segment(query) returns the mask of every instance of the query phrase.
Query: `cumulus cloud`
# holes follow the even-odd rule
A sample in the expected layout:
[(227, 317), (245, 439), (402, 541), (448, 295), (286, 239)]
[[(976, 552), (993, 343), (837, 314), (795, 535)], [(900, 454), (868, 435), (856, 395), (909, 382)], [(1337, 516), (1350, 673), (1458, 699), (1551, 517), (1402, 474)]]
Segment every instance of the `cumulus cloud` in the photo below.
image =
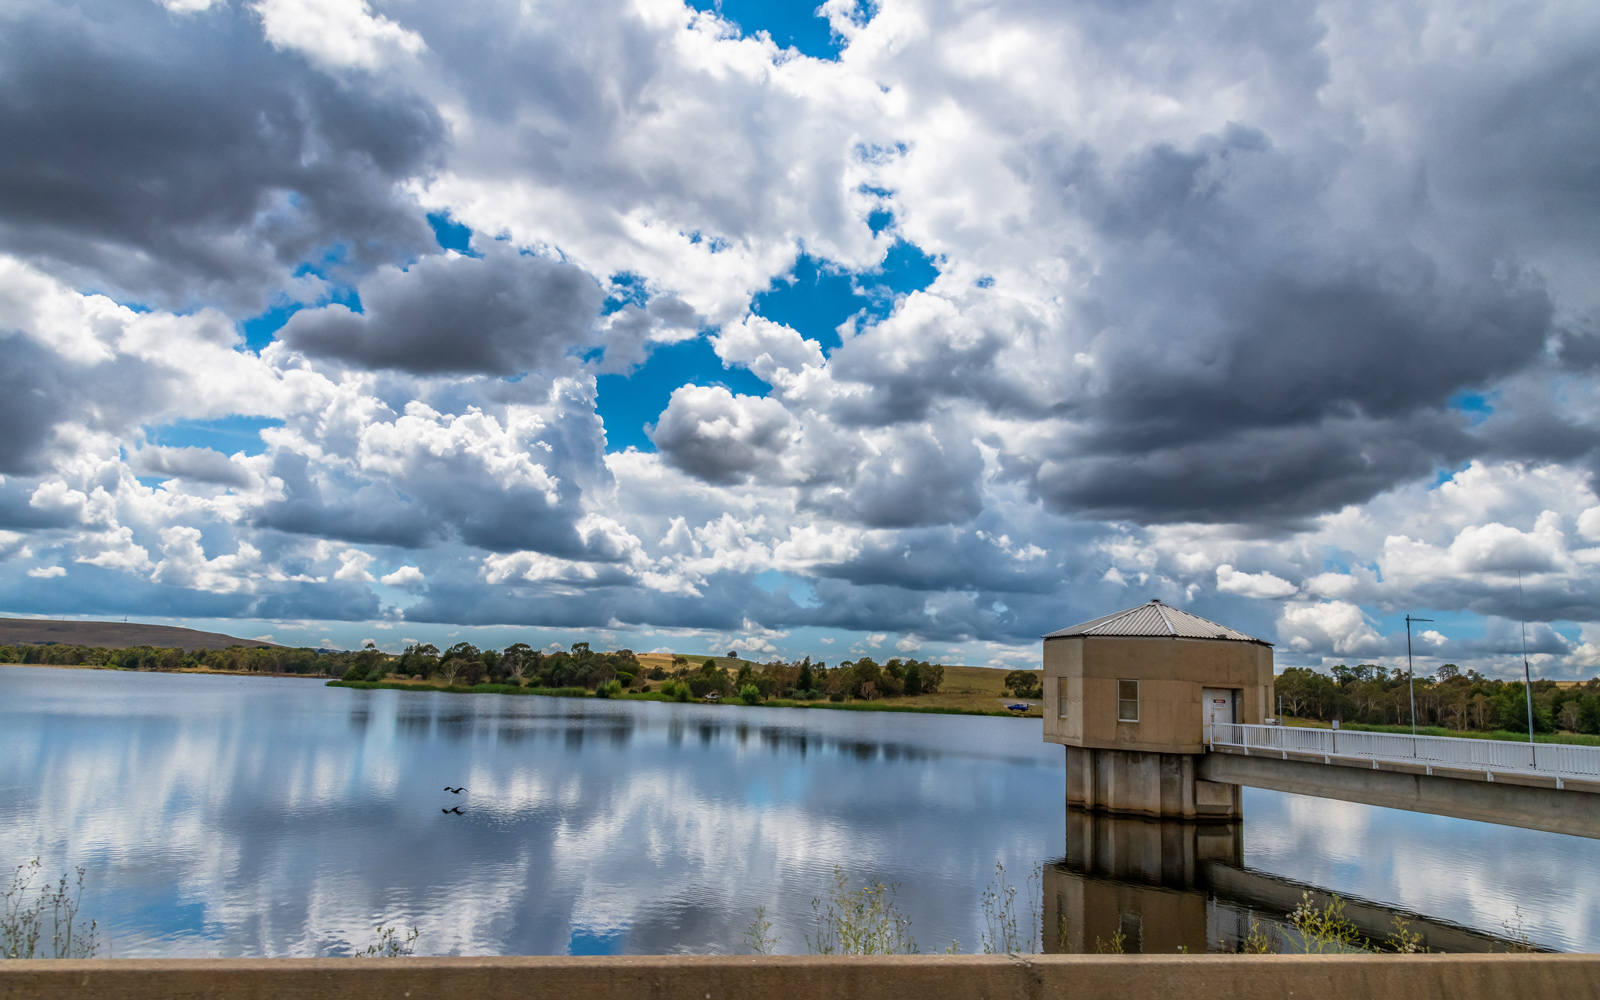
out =
[(1299, 587), (1269, 572), (1247, 573), (1239, 571), (1229, 564), (1222, 564), (1216, 568), (1216, 587), (1221, 592), (1262, 599), (1286, 597), (1296, 593)]
[[(425, 583), (426, 576), (417, 566), (405, 565), (381, 577), (379, 581), (386, 586), (407, 589), (411, 589), (419, 587)], [(416, 640), (406, 640), (411, 643)]]
[(68, 5), (38, 2), (11, 8), (0, 42), (0, 141), (0, 248), (38, 259), (81, 286), (122, 293), (135, 302), (220, 303), (243, 309), (259, 308), (272, 292), (301, 290), (291, 273), (302, 258), (336, 246), (346, 265), (369, 265), (431, 245), (426, 223), (397, 185), (425, 170), (442, 138), (442, 122), (435, 108), (404, 89), (348, 86), (273, 48), (250, 10), (231, 4), (176, 18), (156, 4), (93, 3)]
[(705, 481), (721, 484), (739, 484), (760, 468), (772, 466), (787, 447), (792, 420), (787, 410), (775, 400), (735, 394), (723, 387), (688, 385), (673, 391), (668, 407), (649, 436), (668, 463)]
[(365, 0), (261, 0), (252, 7), (260, 15), (266, 39), (278, 47), (299, 50), (318, 62), (336, 68), (377, 69), (390, 55), (415, 54), (425, 47), (421, 37), (384, 17), (374, 15)]
[[(0, 601), (21, 610), (102, 610), (674, 629), (760, 651), (803, 653), (799, 641), (1022, 664), (1039, 633), (1159, 595), (1278, 642), (1283, 663), (1395, 656), (1394, 608), (1440, 611), (1429, 654), (1492, 663), (1520, 614), (1552, 672), (1592, 663), (1600, 592), (1600, 399), (1593, 101), (1600, 17), (1588, 7), (1534, 0), (1511, 47), (1483, 4), (1425, 2), (1409, 20), (1351, 3), (1248, 3), (1235, 18), (1209, 17), (1180, 0), (1133, 7), (898, 0), (872, 10), (826, 4), (843, 57), (812, 60), (673, 0), (476, 4), (171, 0), (150, 4), (25, 2), (8, 9), (0, 49), (0, 550)], [(696, 370), (663, 387), (654, 349), (700, 336), (741, 380)], [(659, 400), (647, 448), (605, 453), (618, 394)], [(266, 428), (228, 441), (206, 428), (238, 415)]]
[(136, 472), (145, 475), (180, 478), (199, 483), (212, 483), (230, 486), (247, 486), (252, 482), (249, 473), (227, 456), (213, 449), (201, 447), (174, 448), (158, 446), (149, 446), (136, 452), (129, 463)]
[(337, 303), (296, 313), (282, 330), (286, 343), (309, 354), (342, 360), (366, 368), (396, 368), (415, 373), (476, 373), (506, 375), (535, 369), (558, 370), (567, 351), (585, 342), (604, 298), (597, 283), (579, 268), (491, 243), (482, 258), (452, 254), (427, 257), (405, 269), (385, 266), (359, 283), (361, 313)]
[(1369, 623), (1359, 607), (1344, 601), (1328, 601), (1314, 604), (1286, 604), (1279, 621), (1278, 635), (1286, 640), (1289, 646), (1299, 652), (1326, 651), (1345, 657), (1372, 657), (1387, 651), (1384, 640)]

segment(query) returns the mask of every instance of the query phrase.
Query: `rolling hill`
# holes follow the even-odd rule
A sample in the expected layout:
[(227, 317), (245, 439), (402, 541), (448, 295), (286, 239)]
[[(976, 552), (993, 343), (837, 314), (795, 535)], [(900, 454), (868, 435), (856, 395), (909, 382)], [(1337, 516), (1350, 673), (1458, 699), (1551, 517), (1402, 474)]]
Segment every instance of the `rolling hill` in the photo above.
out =
[(179, 627), (130, 622), (109, 622), (0, 618), (0, 644), (49, 643), (110, 648), (149, 646), (167, 648), (180, 647), (188, 651), (226, 648), (230, 646), (273, 647), (274, 643)]

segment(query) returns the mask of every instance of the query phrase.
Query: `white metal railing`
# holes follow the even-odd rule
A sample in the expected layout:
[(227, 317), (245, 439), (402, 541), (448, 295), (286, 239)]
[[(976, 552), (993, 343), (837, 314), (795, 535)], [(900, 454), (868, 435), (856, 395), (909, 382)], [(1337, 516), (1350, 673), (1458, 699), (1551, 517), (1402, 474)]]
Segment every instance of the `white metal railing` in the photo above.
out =
[(1422, 764), (1431, 772), (1433, 766), (1482, 772), (1492, 781), (1495, 773), (1556, 777), (1558, 786), (1564, 778), (1600, 780), (1600, 747), (1542, 743), (1531, 743), (1293, 727), (1218, 723), (1205, 726), (1208, 747), (1241, 748), (1247, 753), (1260, 751), (1370, 760), (1376, 765), (1380, 762)]

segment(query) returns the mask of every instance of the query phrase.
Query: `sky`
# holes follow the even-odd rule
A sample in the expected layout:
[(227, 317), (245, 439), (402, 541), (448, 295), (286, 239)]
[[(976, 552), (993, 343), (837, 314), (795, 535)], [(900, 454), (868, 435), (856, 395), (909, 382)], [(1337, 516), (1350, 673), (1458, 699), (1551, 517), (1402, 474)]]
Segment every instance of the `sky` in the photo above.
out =
[(0, 19), (0, 614), (168, 621), (298, 645), (571, 643), (838, 660), (866, 654), (1009, 666), (1035, 665), (1042, 633), (1157, 598), (1274, 642), (1278, 666), (1406, 662), (1408, 613), (1419, 670), (1451, 661), (1495, 676), (1520, 672), (1524, 641), (1537, 676), (1572, 679), (1600, 673), (1600, 271), (1600, 5), (1576, 0), (1232, 0), (832, 0), (808, 2), (313, 0), (15, 0)]

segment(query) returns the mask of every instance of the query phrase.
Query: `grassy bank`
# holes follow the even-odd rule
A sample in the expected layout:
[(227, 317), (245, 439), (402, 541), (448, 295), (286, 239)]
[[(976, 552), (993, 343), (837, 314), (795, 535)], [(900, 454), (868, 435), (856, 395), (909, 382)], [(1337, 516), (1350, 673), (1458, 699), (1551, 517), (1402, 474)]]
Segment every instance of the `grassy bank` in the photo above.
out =
[[(889, 701), (801, 701), (773, 698), (755, 707), (772, 707), (870, 712), (892, 712), (926, 714), (1020, 717), (1020, 713), (1014, 713), (999, 707), (992, 709), (927, 703), (945, 696), (933, 695)], [(493, 684), (482, 684), (471, 686), (443, 686), (420, 681), (387, 681), (375, 682), (331, 680), (326, 686), (369, 690), (384, 689), (467, 694), (503, 694), (507, 695), (585, 698), (601, 698), (595, 692), (576, 687), (551, 688)], [(642, 692), (626, 691), (615, 696), (615, 700), (674, 702), (675, 698), (664, 695), (658, 691)], [(748, 707), (738, 698), (729, 698), (714, 703), (698, 701), (692, 703)], [(1031, 716), (1038, 717), (1038, 710), (1034, 709)]]
[[(1504, 730), (1488, 731), (1463, 731), (1437, 727), (1417, 727), (1416, 735), (1443, 737), (1478, 739), (1519, 742), (1528, 742), (1527, 734)], [(1600, 735), (1559, 732), (1535, 735), (1535, 742), (1540, 743), (1593, 746), (1600, 746)], [(1412, 735), (1411, 726), (1393, 725), (1346, 724), (1341, 723), (1342, 731), (1373, 732)], [(1329, 729), (1331, 725), (1326, 722), (1285, 717), (1283, 723), (1291, 727)]]

